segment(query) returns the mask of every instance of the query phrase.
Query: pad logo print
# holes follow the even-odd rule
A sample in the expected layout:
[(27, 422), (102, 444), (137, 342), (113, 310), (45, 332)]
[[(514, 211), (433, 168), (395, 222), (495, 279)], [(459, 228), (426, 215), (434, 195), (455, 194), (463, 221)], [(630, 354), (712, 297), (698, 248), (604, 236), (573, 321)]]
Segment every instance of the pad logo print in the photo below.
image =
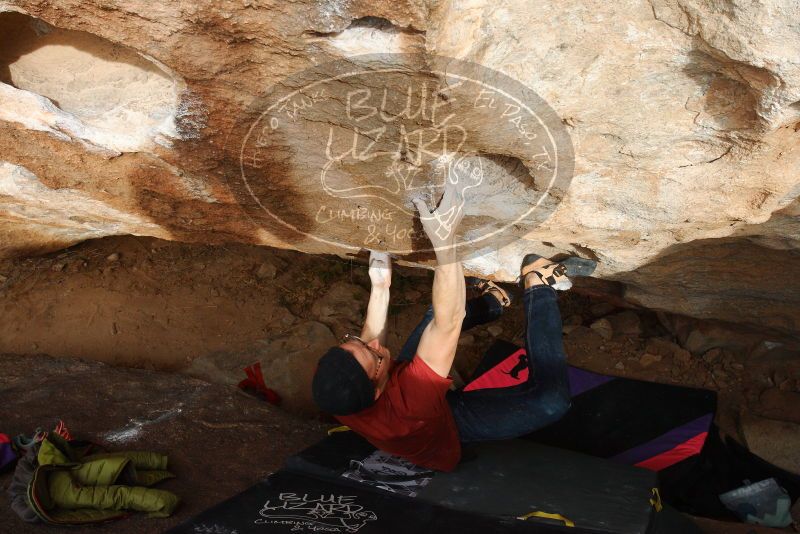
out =
[(415, 465), (399, 457), (393, 456), (377, 449), (369, 456), (360, 461), (351, 460), (349, 470), (343, 473), (342, 477), (357, 481), (389, 492), (396, 493), (410, 497), (415, 497), (418, 491), (429, 483), (434, 474), (432, 471)]
[(519, 380), (519, 374), (527, 368), (528, 364), (527, 358), (527, 354), (520, 354), (518, 358), (517, 364), (509, 371), (500, 371), (510, 376), (515, 380)]
[(193, 534), (240, 534), (238, 530), (229, 528), (222, 525), (216, 524), (211, 524), (201, 523), (193, 526)]
[(356, 503), (357, 496), (322, 495), (316, 496), (307, 494), (281, 493), (276, 501), (268, 500), (259, 513), (263, 519), (256, 519), (255, 524), (287, 525), (291, 527), (291, 531), (304, 532), (338, 532), (355, 533), (370, 521), (378, 520), (377, 514)]

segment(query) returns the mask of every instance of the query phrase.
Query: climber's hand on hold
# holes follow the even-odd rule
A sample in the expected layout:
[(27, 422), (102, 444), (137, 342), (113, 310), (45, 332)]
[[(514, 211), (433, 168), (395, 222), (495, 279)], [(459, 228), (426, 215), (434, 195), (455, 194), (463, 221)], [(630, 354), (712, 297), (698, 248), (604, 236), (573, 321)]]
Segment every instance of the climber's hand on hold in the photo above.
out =
[(389, 255), (385, 253), (371, 250), (370, 255), (368, 272), (373, 288), (380, 289), (388, 289), (391, 285), (391, 278), (392, 274), (391, 259)]
[(464, 215), (464, 206), (463, 185), (459, 184), (457, 176), (451, 173), (445, 181), (444, 193), (439, 204), (433, 211), (429, 211), (428, 207), (422, 199), (416, 198), (413, 202), (419, 213), (421, 223), (435, 251), (440, 264), (444, 258), (450, 261), (454, 261), (457, 229)]

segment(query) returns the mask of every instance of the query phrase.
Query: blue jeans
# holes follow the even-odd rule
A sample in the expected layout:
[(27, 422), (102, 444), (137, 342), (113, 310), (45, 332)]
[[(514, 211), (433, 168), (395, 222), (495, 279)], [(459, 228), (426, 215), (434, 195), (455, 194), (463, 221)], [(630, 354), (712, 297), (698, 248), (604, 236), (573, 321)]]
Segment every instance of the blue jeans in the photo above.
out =
[[(524, 291), (523, 302), (526, 318), (526, 347), (529, 370), (528, 380), (522, 384), (508, 388), (451, 391), (446, 395), (463, 443), (481, 441), (508, 439), (525, 435), (559, 420), (568, 410), (571, 404), (566, 358), (562, 342), (562, 324), (555, 290), (548, 286), (534, 286)], [(494, 297), (489, 294), (467, 301), (462, 331), (495, 320), (502, 314), (503, 309)], [(414, 357), (423, 331), (433, 317), (433, 311), (430, 307), (423, 319), (408, 338), (398, 357), (398, 361), (408, 361)]]

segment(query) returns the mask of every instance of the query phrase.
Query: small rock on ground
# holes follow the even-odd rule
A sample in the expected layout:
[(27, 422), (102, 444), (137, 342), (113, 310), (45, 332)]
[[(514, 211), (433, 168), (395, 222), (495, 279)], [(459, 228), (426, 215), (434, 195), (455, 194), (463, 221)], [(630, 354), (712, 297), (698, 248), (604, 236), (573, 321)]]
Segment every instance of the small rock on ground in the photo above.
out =
[(614, 335), (620, 335), (633, 337), (637, 337), (641, 335), (642, 331), (641, 319), (637, 313), (631, 310), (627, 310), (622, 312), (607, 316), (605, 319), (610, 322)]
[(274, 264), (267, 262), (263, 262), (258, 268), (256, 272), (256, 276), (260, 279), (274, 279), (277, 273), (277, 269)]
[(692, 354), (678, 345), (668, 340), (661, 338), (649, 338), (646, 343), (645, 352), (650, 354), (659, 355), (665, 358), (672, 358), (675, 363), (683, 367), (689, 366), (692, 362)]
[(500, 326), (496, 325), (492, 325), (487, 328), (488, 333), (492, 336), (495, 337), (501, 336), (503, 333), (503, 328)]
[(640, 357), (639, 362), (643, 367), (647, 367), (662, 360), (662, 356), (655, 354), (645, 353)]
[(590, 326), (590, 328), (599, 334), (602, 338), (606, 340), (610, 340), (613, 336), (613, 328), (609, 320), (605, 318), (594, 321)]

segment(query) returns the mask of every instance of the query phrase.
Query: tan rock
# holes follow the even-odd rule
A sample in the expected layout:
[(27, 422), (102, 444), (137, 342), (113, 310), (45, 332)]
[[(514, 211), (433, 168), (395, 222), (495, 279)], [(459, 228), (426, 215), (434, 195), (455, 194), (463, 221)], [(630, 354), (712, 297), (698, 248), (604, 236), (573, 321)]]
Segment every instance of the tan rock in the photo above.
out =
[(763, 337), (763, 333), (742, 331), (712, 323), (698, 322), (682, 343), (685, 348), (694, 354), (702, 354), (714, 348), (721, 348), (740, 353), (748, 353)]
[(760, 390), (767, 388), (774, 388), (781, 393), (764, 393), (764, 395), (780, 398), (784, 393), (790, 397), (800, 393), (800, 353), (797, 348), (777, 343), (764, 342), (746, 357), (743, 362), (744, 368), (740, 374), (744, 380), (748, 382), (753, 389)]
[(643, 367), (647, 367), (662, 360), (662, 356), (655, 354), (645, 353), (639, 358), (639, 362)]
[(256, 271), (256, 276), (260, 279), (274, 279), (277, 273), (277, 269), (273, 263), (265, 262), (260, 265)]
[(680, 365), (685, 366), (689, 366), (693, 360), (692, 356), (689, 352), (684, 350), (681, 350), (674, 353), (673, 352), (673, 356), (676, 362)]
[(800, 392), (786, 391), (775, 388), (768, 389), (761, 393), (757, 405), (753, 407), (753, 411), (758, 415), (772, 419), (788, 421), (800, 424), (800, 410), (797, 409), (800, 404)]
[(491, 336), (496, 337), (500, 336), (503, 332), (503, 328), (501, 326), (497, 325), (490, 325), (487, 329), (488, 332)]
[(645, 351), (647, 353), (673, 359), (676, 364), (682, 367), (688, 367), (692, 362), (692, 355), (687, 351), (671, 341), (660, 338), (651, 338), (647, 340)]
[(641, 321), (638, 314), (630, 309), (622, 312), (607, 316), (606, 318), (610, 323), (613, 329), (614, 335), (620, 335), (624, 336), (637, 337), (641, 335), (642, 331)]
[(741, 430), (749, 450), (761, 458), (777, 466), (796, 474), (800, 474), (800, 424), (763, 418), (746, 412), (741, 419)]
[(591, 329), (599, 334), (603, 339), (608, 340), (612, 338), (614, 333), (612, 325), (608, 319), (603, 318), (595, 321), (590, 325)]
[(562, 327), (562, 333), (568, 335), (573, 331), (580, 327), (582, 325), (568, 324), (564, 324)]
[(722, 354), (722, 349), (718, 348), (714, 348), (710, 350), (703, 354), (702, 359), (708, 364), (713, 364), (717, 362), (721, 358)]

